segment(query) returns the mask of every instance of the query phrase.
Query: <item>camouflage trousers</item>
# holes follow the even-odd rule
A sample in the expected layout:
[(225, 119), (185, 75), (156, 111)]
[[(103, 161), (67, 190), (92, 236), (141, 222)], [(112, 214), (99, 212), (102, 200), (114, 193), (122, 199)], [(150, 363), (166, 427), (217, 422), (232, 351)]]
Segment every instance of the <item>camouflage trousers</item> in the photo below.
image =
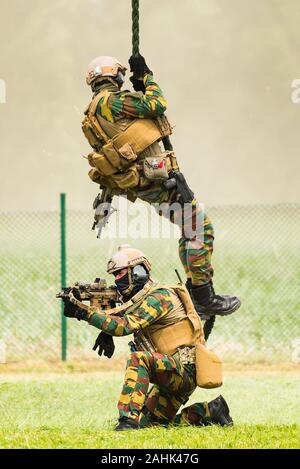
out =
[[(157, 424), (166, 425), (170, 423), (177, 425), (182, 424), (203, 425), (208, 423), (209, 419), (208, 403), (196, 403), (183, 409), (180, 413), (177, 413), (180, 407), (187, 402), (190, 396), (196, 387), (195, 376), (195, 365), (183, 365), (176, 359), (171, 356), (155, 353), (137, 351), (132, 353), (128, 359), (125, 376), (125, 380), (118, 404), (118, 408), (120, 417), (126, 417), (138, 422), (141, 428)], [(148, 390), (151, 382), (154, 386)]]
[(182, 235), (179, 241), (179, 256), (185, 271), (187, 277), (191, 279), (193, 284), (197, 285), (201, 285), (209, 282), (213, 275), (213, 269), (211, 263), (211, 259), (213, 251), (214, 234), (213, 227), (209, 219), (198, 203), (195, 198), (190, 204), (179, 204), (180, 196), (176, 189), (169, 191), (163, 188), (162, 183), (154, 183), (144, 189), (136, 191), (135, 195), (140, 199), (153, 205), (158, 214), (167, 218), (173, 223), (180, 227)]

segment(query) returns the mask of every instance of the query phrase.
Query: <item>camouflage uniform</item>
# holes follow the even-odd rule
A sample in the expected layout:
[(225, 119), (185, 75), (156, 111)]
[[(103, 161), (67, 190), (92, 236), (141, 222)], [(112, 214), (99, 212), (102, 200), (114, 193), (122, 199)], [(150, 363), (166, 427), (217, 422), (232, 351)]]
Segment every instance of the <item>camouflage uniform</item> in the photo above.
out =
[(152, 118), (157, 116), (163, 114), (166, 109), (167, 103), (160, 88), (153, 79), (152, 75), (146, 75), (144, 79), (145, 88), (146, 88), (145, 94), (139, 92), (121, 91), (112, 83), (108, 83), (101, 86), (101, 91), (106, 90), (112, 93), (107, 100), (104, 96), (99, 102), (98, 111), (101, 116), (110, 122), (114, 122), (124, 117), (135, 119), (136, 118)]
[[(213, 274), (211, 263), (211, 257), (213, 249), (214, 234), (212, 224), (195, 199), (192, 203), (192, 212), (183, 215), (185, 219), (181, 219), (181, 210), (177, 216), (171, 217), (171, 221), (179, 225), (182, 229), (182, 236), (179, 242), (179, 256), (188, 277), (192, 279), (193, 285), (201, 285), (209, 282)], [(129, 119), (144, 118), (153, 118), (164, 113), (167, 103), (158, 84), (154, 81), (152, 75), (148, 74), (144, 76), (145, 94), (138, 92), (121, 91), (111, 82), (101, 85), (101, 92), (106, 90), (111, 94), (101, 97), (96, 113), (111, 123), (124, 120), (124, 126)], [(158, 204), (165, 203), (169, 205), (177, 202), (180, 198), (176, 189), (169, 191), (162, 186), (161, 182), (147, 181), (147, 185), (144, 180), (142, 185), (130, 191), (138, 198), (152, 204)], [(143, 152), (143, 157), (161, 153), (160, 145), (157, 142)], [(199, 228), (196, 234), (189, 236), (196, 221)], [(159, 214), (170, 218), (168, 209), (158, 211)]]
[[(185, 403), (196, 387), (195, 374), (195, 365), (187, 364), (183, 365), (178, 359), (172, 356), (142, 351), (136, 351), (131, 353), (127, 364), (124, 383), (118, 404), (120, 417), (126, 417), (140, 423), (141, 428), (153, 424), (167, 424), (171, 422), (178, 424), (184, 423), (198, 425), (204, 425), (209, 417), (208, 403), (197, 403), (183, 409), (181, 413), (176, 415), (181, 405)], [(167, 289), (160, 288), (152, 291), (135, 311), (128, 312), (121, 316), (111, 315), (99, 312), (93, 314), (89, 320), (90, 324), (113, 336), (123, 336), (131, 334), (136, 334), (142, 329), (146, 328), (155, 321), (159, 320), (173, 309), (173, 305), (170, 294)], [(148, 390), (150, 383), (155, 384), (149, 392)]]

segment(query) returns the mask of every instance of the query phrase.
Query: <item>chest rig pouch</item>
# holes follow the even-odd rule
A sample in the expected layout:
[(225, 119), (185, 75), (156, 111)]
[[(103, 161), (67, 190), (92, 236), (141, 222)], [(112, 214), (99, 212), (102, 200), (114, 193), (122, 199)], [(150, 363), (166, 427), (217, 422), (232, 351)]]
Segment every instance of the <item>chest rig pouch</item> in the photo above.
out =
[(168, 179), (168, 172), (167, 167), (166, 158), (164, 154), (161, 155), (146, 157), (143, 162), (143, 168), (144, 176), (149, 180), (163, 180)]
[(93, 169), (88, 174), (92, 180), (105, 186), (125, 190), (137, 187), (139, 183), (139, 168), (136, 163), (138, 156), (145, 148), (161, 138), (161, 133), (157, 125), (150, 119), (137, 119), (130, 122), (127, 127), (111, 138), (105, 132), (101, 123), (107, 124), (106, 120), (96, 113), (100, 101), (103, 97), (103, 105), (107, 104), (110, 94), (107, 90), (96, 95), (93, 99), (85, 114), (86, 114), (82, 124), (82, 129), (94, 151), (88, 155), (88, 160)]
[(97, 94), (92, 101), (85, 114), (86, 115), (82, 123), (82, 129), (84, 134), (92, 147), (94, 151), (88, 155), (88, 159), (89, 163), (92, 168), (89, 172), (89, 176), (94, 182), (113, 189), (119, 189), (126, 190), (137, 186), (139, 181), (139, 174), (137, 169), (132, 163), (137, 159), (137, 155), (133, 150), (131, 146), (126, 142), (118, 148), (113, 141), (106, 133), (103, 129), (96, 114), (97, 107), (101, 98), (107, 101), (109, 97), (109, 92)]
[[(82, 123), (82, 129), (86, 137), (94, 151), (88, 155), (88, 159), (89, 163), (92, 168), (89, 173), (90, 178), (95, 182), (111, 188), (118, 188), (124, 190), (136, 187), (138, 186), (140, 177), (140, 167), (137, 163), (139, 155), (149, 146), (163, 137), (171, 133), (171, 127), (166, 118), (152, 119), (137, 119), (133, 120), (123, 129), (114, 136), (110, 138), (104, 128), (109, 123), (97, 113), (97, 108), (101, 99), (103, 98), (102, 105), (107, 105), (108, 100), (111, 93), (106, 90), (97, 94), (93, 99), (85, 113), (85, 117)], [(155, 175), (155, 170), (159, 169), (159, 179), (167, 179), (167, 165), (162, 157), (158, 163), (149, 160), (148, 171), (150, 178), (157, 179)]]

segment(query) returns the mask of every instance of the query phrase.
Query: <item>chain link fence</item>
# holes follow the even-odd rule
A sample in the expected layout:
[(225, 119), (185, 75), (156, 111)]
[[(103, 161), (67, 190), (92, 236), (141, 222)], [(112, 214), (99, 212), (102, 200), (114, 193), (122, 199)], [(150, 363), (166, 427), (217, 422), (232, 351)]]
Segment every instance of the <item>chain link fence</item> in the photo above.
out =
[[(215, 327), (209, 340), (210, 346), (227, 360), (238, 362), (265, 362), (300, 361), (300, 297), (299, 293), (300, 277), (300, 205), (257, 206), (229, 206), (207, 207), (207, 211), (214, 224), (216, 237), (213, 261), (215, 271), (214, 284), (217, 292), (235, 294), (241, 297), (242, 307), (233, 315), (217, 319)], [(1, 257), (0, 270), (1, 284), (0, 307), (0, 360), (20, 362), (24, 360), (61, 360), (61, 304), (54, 296), (60, 289), (60, 216), (58, 212), (0, 213), (0, 253)], [(118, 238), (111, 235), (114, 221), (105, 229), (104, 238), (99, 240), (91, 228), (93, 212), (68, 211), (66, 220), (67, 232), (67, 283), (72, 285), (75, 281), (90, 282), (96, 277), (106, 277), (109, 285), (111, 280), (106, 273), (106, 262), (119, 244), (129, 242), (141, 249), (150, 257), (153, 267), (153, 277), (161, 282), (173, 283), (177, 280), (174, 269), (178, 268), (184, 278), (177, 251), (176, 231), (169, 236), (154, 236), (152, 240), (146, 235), (134, 239), (118, 234)], [(74, 320), (67, 320), (68, 360), (98, 358), (91, 349), (99, 331), (85, 323)], [(116, 356), (128, 352), (129, 337), (116, 339)]]

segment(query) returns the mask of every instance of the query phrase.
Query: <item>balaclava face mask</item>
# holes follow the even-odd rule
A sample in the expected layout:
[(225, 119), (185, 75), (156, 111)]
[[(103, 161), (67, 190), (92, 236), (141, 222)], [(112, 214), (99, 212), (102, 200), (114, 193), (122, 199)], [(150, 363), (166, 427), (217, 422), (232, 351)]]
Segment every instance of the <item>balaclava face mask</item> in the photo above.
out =
[(115, 279), (115, 284), (117, 288), (117, 289), (122, 296), (122, 292), (127, 290), (129, 287), (129, 277), (128, 272), (118, 279)]
[[(128, 272), (120, 278), (115, 280), (115, 284), (120, 294), (127, 300), (131, 298), (142, 289), (148, 280), (149, 276), (147, 272), (143, 266), (138, 265), (132, 270), (131, 274), (133, 278), (134, 286), (130, 293), (123, 295), (123, 292), (129, 288), (129, 276)], [(134, 273), (136, 269), (136, 274)]]

